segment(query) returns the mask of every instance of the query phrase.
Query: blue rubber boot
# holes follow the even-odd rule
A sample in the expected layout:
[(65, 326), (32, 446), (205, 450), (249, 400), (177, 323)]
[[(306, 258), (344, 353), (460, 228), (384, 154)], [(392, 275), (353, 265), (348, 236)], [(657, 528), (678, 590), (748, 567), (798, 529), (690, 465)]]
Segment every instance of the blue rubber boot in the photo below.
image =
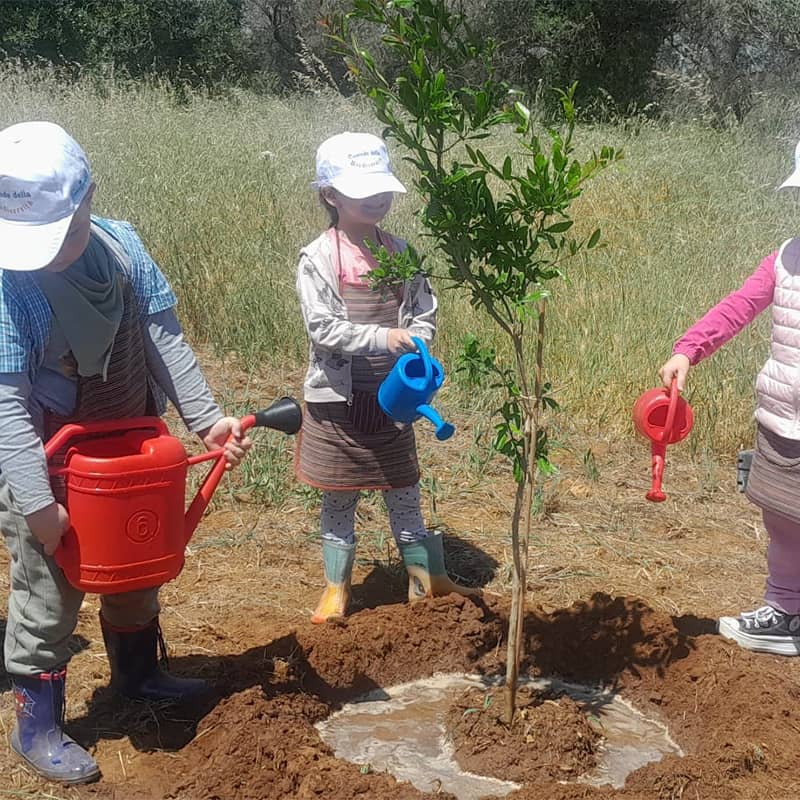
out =
[(322, 547), (326, 586), (318, 605), (311, 618), (312, 623), (319, 624), (334, 619), (340, 619), (346, 615), (351, 595), (351, 577), (356, 548), (356, 544), (340, 544), (323, 538)]
[(445, 566), (442, 534), (437, 532), (410, 544), (403, 544), (399, 547), (409, 578), (409, 601), (413, 602), (429, 597), (436, 597), (455, 593), (466, 596), (481, 595), (480, 590), (461, 586), (453, 582), (448, 575)]
[[(114, 691), (130, 699), (154, 702), (166, 702), (177, 703), (198, 698), (209, 690), (209, 686), (205, 680), (191, 678), (178, 678), (165, 671), (168, 666), (166, 648), (157, 617), (145, 626), (134, 628), (120, 628), (113, 626), (104, 619), (101, 613), (100, 618), (102, 632), (111, 667), (111, 686)], [(161, 663), (157, 657), (160, 649)]]
[(65, 707), (65, 687), (66, 669), (29, 676), (11, 676), (12, 680), (17, 721), (11, 735), (10, 742), (12, 750), (25, 760), (36, 773), (49, 780), (69, 784), (82, 784), (97, 780), (100, 775), (99, 767), (91, 755), (63, 731)]

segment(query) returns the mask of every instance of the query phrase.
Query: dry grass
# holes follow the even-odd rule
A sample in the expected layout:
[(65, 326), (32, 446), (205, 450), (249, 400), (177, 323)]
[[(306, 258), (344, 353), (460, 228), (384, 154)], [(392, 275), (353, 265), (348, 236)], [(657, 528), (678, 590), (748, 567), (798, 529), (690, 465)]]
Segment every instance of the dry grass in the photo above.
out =
[[(6, 69), (0, 73), (0, 125), (35, 116), (58, 121), (72, 131), (88, 150), (99, 180), (98, 211), (134, 221), (179, 292), (181, 315), (195, 342), (207, 341), (221, 354), (235, 353), (248, 370), (263, 365), (298, 375), (305, 358), (305, 340), (293, 287), (297, 250), (326, 224), (310, 186), (315, 148), (326, 136), (343, 128), (381, 130), (364, 106), (334, 95), (265, 99), (238, 92), (220, 100), (192, 94), (179, 106), (169, 87), (83, 82), (64, 87), (51, 77)], [(796, 132), (790, 122), (796, 103), (786, 102), (769, 117), (723, 133), (690, 123), (664, 128), (651, 125), (583, 127), (576, 138), (582, 152), (605, 143), (623, 147), (627, 159), (596, 181), (576, 207), (579, 230), (602, 228), (608, 247), (572, 262), (569, 285), (561, 287), (552, 306), (547, 370), (566, 420), (591, 420), (596, 433), (630, 434), (629, 410), (638, 393), (656, 382), (655, 373), (681, 332), (708, 307), (739, 284), (765, 254), (795, 232), (797, 203), (791, 194), (776, 194), (775, 187), (789, 170)], [(728, 455), (751, 440), (752, 380), (766, 354), (768, 326), (763, 319), (693, 374), (690, 394), (699, 422), (689, 445), (697, 455), (709, 450)], [(438, 351), (446, 365), (451, 365), (468, 330), (504, 350), (505, 344), (461, 297), (443, 291)], [(387, 225), (425, 247), (414, 213), (420, 202), (413, 194), (398, 203)], [(487, 392), (455, 385), (447, 402), (457, 414), (487, 407)], [(485, 146), (502, 154), (510, 145), (501, 135)], [(413, 174), (395, 157), (401, 177), (410, 184)], [(430, 263), (439, 271), (443, 266), (433, 253)]]

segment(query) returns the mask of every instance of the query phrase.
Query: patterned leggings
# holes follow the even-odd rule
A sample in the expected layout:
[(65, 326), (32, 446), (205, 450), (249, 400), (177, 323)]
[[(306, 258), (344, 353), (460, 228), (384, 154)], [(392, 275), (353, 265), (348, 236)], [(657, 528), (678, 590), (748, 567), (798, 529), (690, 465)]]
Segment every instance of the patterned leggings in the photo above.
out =
[[(382, 494), (387, 508), (391, 530), (398, 545), (412, 543), (428, 536), (429, 532), (425, 526), (421, 511), (419, 484), (403, 488), (383, 490)], [(323, 493), (321, 513), (321, 530), (322, 538), (339, 544), (349, 545), (355, 543), (355, 514), (361, 491), (327, 491)]]

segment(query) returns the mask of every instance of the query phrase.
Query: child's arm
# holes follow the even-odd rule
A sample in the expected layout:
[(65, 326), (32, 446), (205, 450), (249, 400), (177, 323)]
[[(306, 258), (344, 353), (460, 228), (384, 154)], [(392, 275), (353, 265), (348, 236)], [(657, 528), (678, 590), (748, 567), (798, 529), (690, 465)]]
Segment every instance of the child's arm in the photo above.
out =
[(0, 470), (12, 493), (15, 507), (25, 518), (32, 533), (43, 546), (44, 552), (49, 555), (54, 552), (63, 533), (68, 528), (68, 516), (64, 507), (56, 503), (51, 487), (43, 443), (31, 417), (31, 403), (32, 387), (29, 367), (35, 347), (31, 326), (31, 304), (16, 277), (4, 272), (0, 278)]
[(26, 373), (1, 373), (0, 378), (0, 469), (11, 490), (16, 507), (25, 518), (29, 527), (48, 555), (54, 552), (63, 533), (68, 528), (68, 516), (65, 509), (56, 502), (52, 493), (43, 444), (34, 427), (28, 408), (31, 391), (30, 381)]
[(755, 317), (769, 306), (773, 298), (775, 286), (775, 262), (778, 254), (777, 250), (762, 261), (756, 271), (751, 274), (740, 288), (727, 296), (710, 310), (687, 331), (674, 345), (672, 357), (660, 368), (659, 374), (665, 386), (669, 387), (674, 377), (677, 382), (677, 387), (681, 392), (685, 387), (686, 378), (690, 368), (709, 356), (751, 323)]
[[(133, 226), (125, 222), (104, 219), (102, 226), (118, 240), (131, 260), (132, 271), (130, 277), (136, 295), (139, 314), (142, 321), (145, 344), (145, 355), (150, 373), (175, 406), (190, 431), (197, 433), (209, 451), (225, 445), (227, 468), (235, 467), (252, 444), (250, 439), (242, 436), (238, 418), (224, 416), (216, 403), (202, 374), (193, 352), (182, 336), (182, 331), (174, 312), (176, 299), (168, 282), (160, 269), (150, 256)], [(233, 441), (227, 441), (229, 435), (233, 435)]]
[(315, 348), (351, 355), (356, 355), (369, 353), (389, 352), (389, 333), (392, 329), (375, 324), (356, 324), (347, 319), (345, 307), (343, 303), (323, 277), (312, 261), (304, 254), (301, 259), (298, 269), (296, 286), (302, 313), (308, 335)]
[(740, 288), (727, 296), (700, 319), (677, 341), (673, 349), (673, 354), (684, 354), (693, 366), (709, 356), (737, 334), (771, 304), (775, 287), (775, 263), (777, 251), (762, 261), (756, 271), (751, 274)]
[[(149, 372), (179, 412), (188, 430), (199, 435), (208, 449), (225, 446), (227, 463), (231, 467), (238, 465), (250, 445), (250, 438), (242, 437), (238, 419), (224, 416), (213, 396), (192, 349), (184, 339), (182, 329), (173, 309), (169, 309), (148, 316), (145, 332), (145, 353)], [(234, 435), (233, 441), (226, 442), (229, 433)]]

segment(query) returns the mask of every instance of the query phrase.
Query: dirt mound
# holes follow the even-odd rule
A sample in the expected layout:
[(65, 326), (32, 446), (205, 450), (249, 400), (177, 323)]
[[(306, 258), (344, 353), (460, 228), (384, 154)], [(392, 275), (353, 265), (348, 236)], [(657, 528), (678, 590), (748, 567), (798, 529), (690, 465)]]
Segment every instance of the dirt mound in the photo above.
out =
[(521, 687), (517, 694), (517, 712), (510, 727), (503, 720), (503, 692), (498, 689), (487, 690), (469, 689), (458, 698), (448, 714), (447, 729), (453, 743), (456, 759), (463, 769), (472, 773), (520, 783), (543, 779), (566, 780), (577, 778), (596, 765), (596, 748), (602, 737), (576, 703), (568, 697), (529, 687)]

